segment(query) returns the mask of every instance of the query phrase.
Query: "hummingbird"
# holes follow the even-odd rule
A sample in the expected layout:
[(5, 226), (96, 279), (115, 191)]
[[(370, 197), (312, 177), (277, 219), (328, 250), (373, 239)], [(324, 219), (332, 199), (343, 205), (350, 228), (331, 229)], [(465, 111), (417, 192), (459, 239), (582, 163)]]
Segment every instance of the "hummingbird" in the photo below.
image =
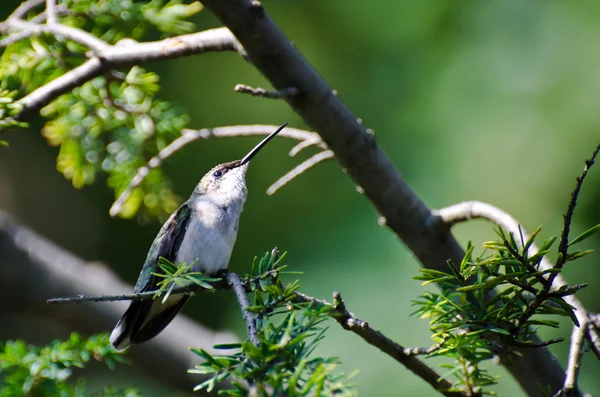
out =
[[(161, 257), (177, 265), (181, 263), (192, 264), (191, 271), (200, 272), (208, 276), (212, 276), (227, 268), (236, 239), (240, 216), (247, 196), (247, 190), (245, 177), (251, 159), (277, 134), (288, 124), (286, 123), (265, 138), (241, 159), (217, 165), (206, 174), (196, 186), (189, 199), (174, 212), (163, 225), (152, 244), (135, 286), (135, 293), (155, 291), (160, 278), (152, 274), (160, 271), (159, 262)], [(118, 351), (124, 350), (132, 344), (138, 344), (148, 341), (160, 333), (175, 317), (192, 295), (186, 294), (171, 295), (164, 303), (160, 299), (131, 301), (129, 307), (116, 325), (110, 336), (111, 345)]]

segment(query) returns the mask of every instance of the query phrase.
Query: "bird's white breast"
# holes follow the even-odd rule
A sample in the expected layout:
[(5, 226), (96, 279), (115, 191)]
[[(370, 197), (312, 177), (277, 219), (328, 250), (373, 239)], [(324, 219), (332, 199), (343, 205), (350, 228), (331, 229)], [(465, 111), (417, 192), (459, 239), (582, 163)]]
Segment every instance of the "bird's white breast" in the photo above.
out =
[(200, 199), (191, 206), (191, 217), (185, 235), (178, 252), (177, 259), (178, 263), (184, 262), (188, 265), (194, 263), (193, 270), (202, 272), (207, 275), (211, 275), (220, 270), (227, 268), (236, 238), (241, 207), (238, 209), (236, 205), (229, 207), (220, 206), (209, 200)]

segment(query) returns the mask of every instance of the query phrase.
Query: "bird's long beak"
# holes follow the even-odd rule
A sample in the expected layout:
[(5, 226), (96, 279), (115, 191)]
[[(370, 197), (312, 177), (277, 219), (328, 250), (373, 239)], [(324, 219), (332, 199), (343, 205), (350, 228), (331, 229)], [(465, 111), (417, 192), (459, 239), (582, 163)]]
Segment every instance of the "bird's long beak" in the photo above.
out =
[(288, 123), (284, 123), (286, 124), (281, 125), (277, 130), (269, 135), (265, 138), (250, 151), (240, 162), (238, 166), (241, 166), (249, 162), (267, 143), (276, 135), (287, 126)]

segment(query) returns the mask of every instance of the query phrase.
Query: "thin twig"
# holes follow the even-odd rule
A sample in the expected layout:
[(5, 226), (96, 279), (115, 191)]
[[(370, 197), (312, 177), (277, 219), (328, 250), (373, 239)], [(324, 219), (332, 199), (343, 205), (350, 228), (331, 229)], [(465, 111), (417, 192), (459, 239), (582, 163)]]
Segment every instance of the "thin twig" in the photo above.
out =
[(46, 0), (46, 6), (47, 24), (54, 24), (57, 22), (56, 7), (56, 0)]
[(537, 343), (530, 342), (528, 343), (519, 342), (515, 342), (515, 346), (525, 348), (538, 348), (548, 346), (553, 344), (560, 343), (564, 341), (564, 338), (560, 337), (556, 338), (550, 339), (549, 340)]
[(247, 330), (250, 342), (255, 346), (260, 346), (260, 340), (258, 336), (257, 324), (257, 320), (255, 315), (247, 310), (251, 306), (241, 279), (236, 273), (229, 272), (226, 277), (227, 282), (235, 294), (242, 313), (242, 316), (247, 327)]
[[(147, 165), (138, 169), (135, 175), (124, 191), (120, 195), (110, 208), (109, 213), (113, 217), (118, 215), (121, 211), (126, 201), (134, 190), (140, 185), (151, 170), (160, 166), (166, 159), (189, 143), (199, 139), (234, 137), (262, 135), (268, 135), (277, 127), (270, 125), (250, 125), (246, 126), (231, 126), (201, 129), (199, 130), (183, 129), (182, 135), (162, 150), (154, 157), (149, 161)], [(319, 135), (312, 132), (291, 128), (286, 128), (279, 133), (279, 136), (303, 141), (308, 140), (313, 140)]]
[[(594, 322), (592, 317), (590, 317), (590, 321), (588, 324), (587, 334), (586, 336), (590, 344), (590, 347), (598, 359), (600, 359), (600, 336), (599, 332), (598, 325)], [(590, 315), (598, 316), (597, 314), (591, 313)]]
[(46, 0), (27, 0), (19, 5), (19, 7), (10, 15), (8, 19), (20, 19), (26, 16), (28, 12), (44, 4)]
[(418, 348), (405, 348), (403, 352), (407, 355), (415, 356), (413, 355), (428, 355), (435, 352), (440, 349), (443, 345), (444, 342), (440, 342), (435, 345), (432, 346), (427, 348), (422, 347)]
[(299, 143), (290, 150), (289, 155), (290, 157), (294, 157), (303, 150), (311, 146), (317, 145), (319, 144), (323, 146), (324, 145), (320, 137), (318, 137), (313, 140), (306, 140)]
[(271, 195), (273, 194), (292, 180), (304, 172), (321, 162), (330, 159), (334, 158), (334, 152), (330, 150), (326, 150), (319, 153), (313, 156), (297, 166), (293, 169), (287, 173), (274, 183), (267, 189), (267, 194)]
[(253, 87), (241, 84), (237, 84), (234, 88), (234, 91), (240, 93), (254, 96), (275, 99), (284, 99), (288, 97), (295, 96), (299, 94), (299, 90), (295, 87), (289, 87), (276, 91), (269, 91), (265, 89), (261, 88), (253, 88)]
[(563, 388), (554, 395), (556, 397), (565, 396), (565, 397), (570, 395), (572, 391), (577, 389), (577, 380), (579, 373), (583, 351), (583, 344), (586, 335), (587, 323), (581, 325), (578, 327), (574, 325), (571, 337), (571, 344), (569, 352), (568, 365)]
[(62, 37), (75, 42), (84, 46), (95, 52), (101, 52), (110, 49), (112, 46), (104, 41), (89, 33), (80, 29), (69, 26), (56, 23), (52, 24), (37, 24), (17, 19), (10, 19), (0, 24), (0, 31), (4, 33), (12, 30), (16, 30), (20, 32), (28, 32), (30, 36), (44, 34), (50, 34), (58, 37)]

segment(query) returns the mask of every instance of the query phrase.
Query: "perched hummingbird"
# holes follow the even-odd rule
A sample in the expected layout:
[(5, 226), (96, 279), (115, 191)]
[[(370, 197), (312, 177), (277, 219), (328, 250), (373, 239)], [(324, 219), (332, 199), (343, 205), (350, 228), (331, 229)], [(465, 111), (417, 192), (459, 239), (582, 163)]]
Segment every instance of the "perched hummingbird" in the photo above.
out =
[[(287, 122), (256, 145), (243, 159), (217, 165), (202, 178), (187, 201), (180, 206), (169, 218), (162, 227), (151, 246), (135, 287), (136, 293), (156, 290), (160, 279), (152, 274), (160, 271), (158, 258), (162, 257), (177, 265), (182, 262), (193, 264), (192, 271), (199, 272), (209, 276), (214, 275), (219, 271), (227, 268), (236, 238), (240, 216), (247, 196), (245, 176), (250, 161), (269, 141), (287, 125)], [(161, 299), (132, 301), (129, 307), (115, 327), (110, 337), (111, 344), (117, 350), (124, 350), (131, 344), (143, 343), (159, 334), (174, 318), (191, 295), (180, 294), (170, 296), (163, 304)]]

